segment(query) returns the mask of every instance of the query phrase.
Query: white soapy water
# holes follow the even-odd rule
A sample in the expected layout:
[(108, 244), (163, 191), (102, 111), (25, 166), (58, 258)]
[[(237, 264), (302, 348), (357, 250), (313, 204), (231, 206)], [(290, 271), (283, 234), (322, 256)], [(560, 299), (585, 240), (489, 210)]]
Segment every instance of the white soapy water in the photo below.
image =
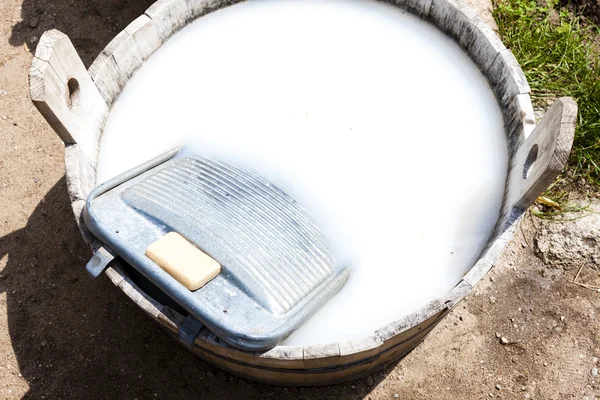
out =
[(204, 16), (175, 35), (145, 63), (130, 80), (113, 108), (101, 142), (98, 172), (98, 184), (180, 144), (190, 145), (187, 150), (258, 172), (307, 207), (333, 245), (338, 262), (349, 266), (353, 272), (345, 288), (284, 343), (291, 345), (324, 343), (362, 338), (451, 291), (477, 259), (499, 215), (507, 169), (507, 152), (501, 112), (485, 78), (456, 44), (431, 25), (394, 6), (370, 0), (251, 0)]

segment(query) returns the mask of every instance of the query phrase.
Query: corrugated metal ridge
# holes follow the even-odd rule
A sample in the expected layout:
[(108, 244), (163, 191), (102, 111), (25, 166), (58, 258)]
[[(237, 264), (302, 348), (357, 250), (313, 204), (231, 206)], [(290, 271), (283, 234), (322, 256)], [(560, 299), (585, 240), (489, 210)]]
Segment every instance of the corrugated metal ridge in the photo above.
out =
[[(122, 198), (133, 207), (158, 219), (181, 220), (204, 234), (195, 236), (203, 238), (201, 243), (195, 243), (218, 261), (226, 260), (230, 261), (224, 267), (237, 277), (245, 276), (244, 290), (256, 296), (256, 300), (265, 306), (275, 303), (286, 312), (333, 273), (333, 266), (323, 237), (304, 209), (285, 193), (259, 176), (236, 168), (227, 164), (200, 158), (185, 158), (178, 160), (123, 192)], [(194, 236), (186, 234), (185, 227), (173, 226), (187, 237)]]

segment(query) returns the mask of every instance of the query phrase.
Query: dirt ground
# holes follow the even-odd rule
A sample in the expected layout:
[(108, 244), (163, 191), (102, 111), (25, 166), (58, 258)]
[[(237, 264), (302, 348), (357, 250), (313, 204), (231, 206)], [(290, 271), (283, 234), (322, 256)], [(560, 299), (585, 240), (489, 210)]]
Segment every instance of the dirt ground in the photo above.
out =
[(572, 7), (585, 17), (589, 19), (593, 23), (597, 25), (600, 24), (600, 0), (576, 0), (572, 1), (564, 0), (560, 0), (559, 3), (563, 5)]
[[(104, 278), (94, 281), (82, 270), (91, 253), (78, 232), (70, 209), (64, 175), (63, 145), (29, 101), (27, 75), (36, 41), (45, 29), (57, 28), (69, 35), (87, 66), (116, 33), (148, 7), (152, 0), (1, 0), (0, 9), (0, 398), (139, 399), (153, 398), (318, 399), (430, 399), (486, 399), (490, 398), (591, 399), (600, 396), (600, 376), (596, 376), (600, 355), (599, 296), (597, 292), (568, 283), (583, 266), (579, 279), (594, 283), (598, 276), (598, 221), (591, 216), (565, 224), (544, 222), (528, 215), (497, 266), (415, 351), (387, 370), (360, 381), (323, 388), (283, 388), (260, 385), (230, 376), (195, 358), (169, 337)], [(508, 344), (502, 344), (498, 336), (507, 338)]]

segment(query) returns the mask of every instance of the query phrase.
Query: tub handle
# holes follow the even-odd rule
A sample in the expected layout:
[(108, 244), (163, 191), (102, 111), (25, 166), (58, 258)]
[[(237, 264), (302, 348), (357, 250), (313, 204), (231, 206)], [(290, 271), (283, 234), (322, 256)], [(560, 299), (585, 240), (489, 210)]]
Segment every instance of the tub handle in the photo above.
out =
[(30, 95), (33, 102), (40, 112), (66, 145), (77, 143), (84, 137), (97, 137), (108, 113), (108, 108), (105, 102), (68, 37), (58, 30), (49, 30), (44, 33), (39, 41), (30, 70)]
[(517, 187), (513, 198), (516, 198), (515, 207), (521, 210), (528, 208), (546, 189), (553, 182), (563, 169), (567, 162), (573, 142), (577, 115), (577, 105), (574, 99), (567, 96), (556, 100), (530, 135), (525, 138), (524, 142), (515, 156), (512, 173)]
[(110, 249), (106, 247), (100, 247), (94, 254), (88, 262), (86, 266), (86, 270), (93, 278), (97, 278), (109, 267), (116, 257)]
[(186, 318), (181, 325), (178, 332), (178, 338), (181, 343), (187, 347), (192, 347), (195, 340), (204, 326), (199, 320), (190, 314), (188, 314)]

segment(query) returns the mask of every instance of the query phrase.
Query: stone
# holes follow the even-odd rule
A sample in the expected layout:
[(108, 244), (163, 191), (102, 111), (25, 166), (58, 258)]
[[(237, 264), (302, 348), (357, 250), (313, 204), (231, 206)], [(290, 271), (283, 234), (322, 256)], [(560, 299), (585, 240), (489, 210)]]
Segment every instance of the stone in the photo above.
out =
[[(544, 263), (552, 266), (569, 268), (574, 265), (589, 264), (589, 260), (597, 259), (600, 255), (600, 247), (598, 242), (598, 233), (600, 230), (600, 214), (594, 213), (581, 213), (581, 218), (561, 222), (557, 221), (541, 221), (542, 225), (537, 234), (534, 241), (536, 253)], [(598, 200), (592, 200), (590, 210), (598, 210), (600, 203)], [(585, 202), (582, 206), (588, 205)]]
[(591, 373), (592, 377), (597, 377), (599, 372), (598, 370), (599, 369), (595, 367), (591, 369)]
[(501, 337), (500, 342), (503, 345), (507, 345), (509, 342), (507, 338), (503, 337)]

